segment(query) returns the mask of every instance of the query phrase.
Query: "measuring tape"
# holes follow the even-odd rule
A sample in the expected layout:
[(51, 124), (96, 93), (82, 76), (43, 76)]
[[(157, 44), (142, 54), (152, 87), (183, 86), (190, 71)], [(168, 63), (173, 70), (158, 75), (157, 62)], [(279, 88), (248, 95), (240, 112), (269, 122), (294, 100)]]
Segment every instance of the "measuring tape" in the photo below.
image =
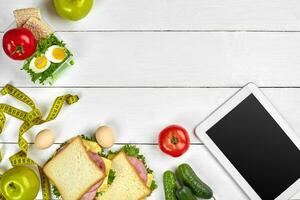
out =
[[(31, 108), (31, 112), (27, 112), (6, 104), (0, 104), (0, 135), (4, 127), (6, 120), (5, 113), (23, 121), (22, 125), (20, 126), (19, 131), (18, 144), (21, 150), (17, 153), (11, 156), (9, 159), (13, 167), (23, 165), (37, 165), (39, 170), (41, 180), (42, 192), (43, 200), (51, 200), (50, 184), (49, 180), (44, 173), (41, 167), (36, 164), (36, 162), (31, 159), (27, 157), (29, 143), (22, 137), (31, 127), (45, 123), (53, 120), (57, 117), (63, 106), (65, 102), (69, 105), (76, 103), (80, 98), (76, 95), (71, 95), (69, 94), (62, 96), (57, 97), (54, 102), (46, 118), (47, 119), (43, 119), (41, 112), (36, 108), (35, 104), (30, 97), (18, 89), (11, 85), (7, 84), (0, 92), (1, 95), (5, 95), (8, 94), (20, 101), (26, 104)], [(0, 152), (0, 163), (2, 160), (2, 152)], [(5, 199), (0, 194), (0, 200)]]

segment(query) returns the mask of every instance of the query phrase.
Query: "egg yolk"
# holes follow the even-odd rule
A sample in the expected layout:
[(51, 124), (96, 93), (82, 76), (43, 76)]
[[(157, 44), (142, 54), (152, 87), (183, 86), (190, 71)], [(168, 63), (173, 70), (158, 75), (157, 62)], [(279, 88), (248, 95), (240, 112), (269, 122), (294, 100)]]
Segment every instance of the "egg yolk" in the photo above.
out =
[(42, 68), (46, 67), (47, 63), (47, 58), (44, 56), (39, 56), (41, 57), (36, 57), (34, 64), (36, 68), (40, 69), (44, 69)]
[(53, 57), (58, 60), (63, 60), (66, 56), (64, 49), (60, 48), (55, 48), (54, 50), (53, 48), (52, 55)]

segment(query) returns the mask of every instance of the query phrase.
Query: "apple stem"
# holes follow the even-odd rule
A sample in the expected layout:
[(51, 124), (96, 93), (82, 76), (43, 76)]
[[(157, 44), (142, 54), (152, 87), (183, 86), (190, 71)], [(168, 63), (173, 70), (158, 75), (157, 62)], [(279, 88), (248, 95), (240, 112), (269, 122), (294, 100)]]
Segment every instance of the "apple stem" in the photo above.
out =
[(13, 184), (15, 183), (11, 183), (8, 185), (14, 189), (16, 189), (15, 185)]

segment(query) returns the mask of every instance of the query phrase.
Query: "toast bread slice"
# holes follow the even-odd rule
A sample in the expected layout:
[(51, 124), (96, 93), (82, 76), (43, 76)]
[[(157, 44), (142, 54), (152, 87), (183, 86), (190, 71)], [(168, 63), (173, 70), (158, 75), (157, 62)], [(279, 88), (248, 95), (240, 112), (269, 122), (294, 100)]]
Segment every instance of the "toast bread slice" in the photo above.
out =
[(42, 19), (40, 12), (41, 11), (37, 8), (26, 8), (22, 9), (18, 9), (13, 11), (13, 15), (14, 14), (17, 27), (22, 27), (30, 17), (34, 17), (40, 20)]
[(111, 169), (112, 169), (117, 173), (114, 180), (107, 191), (95, 198), (98, 200), (141, 200), (150, 195), (151, 191), (142, 180), (136, 171), (127, 158), (127, 155), (122, 151), (114, 157), (112, 161), (112, 165)]
[(89, 156), (84, 146), (80, 136), (76, 137), (60, 151), (44, 166), (43, 170), (52, 183), (57, 187), (61, 195), (64, 200), (77, 200), (81, 198), (81, 196), (88, 192), (91, 187), (97, 183), (103, 178), (105, 177), (105, 173), (93, 162)]

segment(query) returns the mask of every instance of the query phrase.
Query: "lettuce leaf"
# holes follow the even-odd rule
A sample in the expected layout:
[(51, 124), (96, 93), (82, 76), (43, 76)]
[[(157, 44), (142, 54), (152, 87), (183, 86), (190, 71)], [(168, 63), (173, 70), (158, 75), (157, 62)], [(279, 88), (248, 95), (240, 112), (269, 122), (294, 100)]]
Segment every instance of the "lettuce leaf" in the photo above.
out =
[(153, 172), (153, 170), (152, 170), (147, 166), (145, 156), (141, 154), (140, 155), (140, 151), (139, 148), (134, 145), (131, 145), (127, 144), (121, 149), (127, 154), (125, 155), (132, 156), (133, 156), (137, 158), (142, 161), (146, 168), (148, 173), (152, 174)]
[[(46, 38), (39, 40), (37, 46), (36, 52), (30, 57), (26, 60), (23, 66), (22, 70), (26, 71), (31, 77), (31, 80), (34, 82), (39, 81), (39, 83), (44, 84), (45, 81), (50, 77), (51, 77), (54, 72), (60, 67), (62, 63), (69, 58), (73, 54), (66, 48), (66, 44), (63, 41), (58, 39), (53, 33)], [(51, 63), (49, 68), (43, 72), (39, 73), (35, 73), (34, 71), (30, 69), (30, 63), (33, 58), (39, 56), (43, 54), (45, 54), (46, 50), (53, 45), (57, 45), (65, 48), (67, 56), (66, 56), (65, 60), (59, 63)]]
[(61, 197), (61, 195), (56, 186), (52, 185), (52, 194), (57, 198)]
[(137, 158), (141, 161), (142, 161), (147, 170), (148, 173), (153, 174), (153, 170), (152, 170), (147, 166), (145, 156), (141, 154), (139, 149), (138, 147), (134, 145), (126, 144), (121, 149), (116, 151), (112, 151), (110, 150), (106, 155), (104, 154), (101, 156), (108, 158), (108, 159), (112, 159), (115, 155), (122, 151), (124, 151), (127, 156), (133, 156)]
[(96, 140), (95, 136), (90, 136), (90, 137), (85, 135), (81, 135), (81, 139), (82, 138), (89, 141), (96, 142)]
[(108, 176), (108, 180), (107, 181), (108, 185), (111, 185), (113, 182), (116, 176), (115, 174), (116, 172), (114, 170), (110, 169)]
[(151, 183), (150, 190), (153, 191), (154, 190), (158, 187), (154, 179)]

